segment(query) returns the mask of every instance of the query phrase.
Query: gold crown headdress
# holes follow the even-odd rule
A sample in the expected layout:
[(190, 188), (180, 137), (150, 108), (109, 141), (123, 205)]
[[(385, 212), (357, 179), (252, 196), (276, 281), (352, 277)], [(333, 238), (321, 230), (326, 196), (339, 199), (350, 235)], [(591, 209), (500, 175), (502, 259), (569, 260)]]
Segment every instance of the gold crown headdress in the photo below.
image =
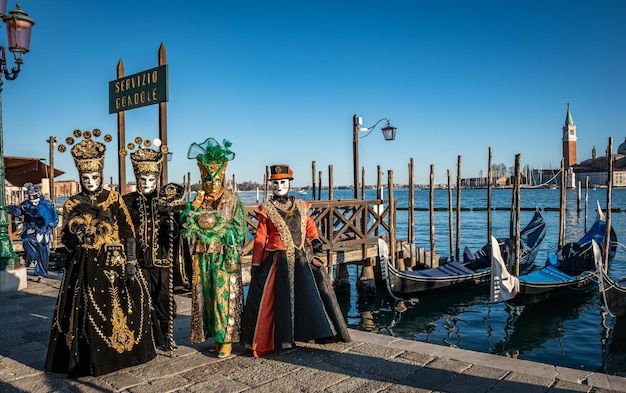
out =
[[(131, 150), (130, 158), (136, 178), (144, 174), (155, 173), (161, 174), (162, 168), (162, 163), (165, 156), (169, 150), (167, 146), (162, 144), (161, 140), (157, 138), (153, 143), (148, 139), (144, 140), (140, 137), (136, 137), (133, 142), (128, 143), (127, 146), (128, 150), (124, 149), (120, 150), (120, 155), (125, 157)], [(160, 149), (156, 150), (151, 148), (152, 144)], [(132, 151), (136, 149), (133, 153)]]
[[(81, 173), (88, 172), (102, 171), (104, 167), (104, 155), (107, 147), (103, 143), (93, 140), (92, 137), (101, 137), (101, 131), (97, 128), (92, 131), (81, 131), (77, 129), (73, 131), (73, 137), (67, 137), (65, 140), (66, 144), (72, 146), (75, 142), (75, 138), (82, 138), (84, 139), (71, 148), (71, 153), (74, 159), (77, 170)], [(62, 153), (68, 149), (65, 144), (60, 144), (57, 149)], [(111, 134), (106, 134), (103, 138), (104, 142), (110, 142), (112, 138)]]

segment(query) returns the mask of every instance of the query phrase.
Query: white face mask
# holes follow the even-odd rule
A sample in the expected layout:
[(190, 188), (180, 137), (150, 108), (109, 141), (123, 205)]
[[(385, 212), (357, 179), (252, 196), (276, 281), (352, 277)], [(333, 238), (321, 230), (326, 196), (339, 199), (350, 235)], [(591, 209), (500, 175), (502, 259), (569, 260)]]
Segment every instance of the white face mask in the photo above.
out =
[(93, 192), (97, 191), (100, 187), (101, 183), (101, 174), (97, 170), (93, 172), (86, 172), (80, 174), (80, 178), (81, 184), (85, 191), (89, 192)]
[(149, 194), (155, 191), (155, 190), (157, 186), (157, 178), (156, 174), (148, 174), (144, 175), (139, 176), (139, 188), (141, 193), (144, 194)]
[(285, 196), (288, 194), (290, 187), (290, 180), (286, 179), (282, 179), (278, 180), (272, 180), (272, 186), (273, 194), (279, 196)]

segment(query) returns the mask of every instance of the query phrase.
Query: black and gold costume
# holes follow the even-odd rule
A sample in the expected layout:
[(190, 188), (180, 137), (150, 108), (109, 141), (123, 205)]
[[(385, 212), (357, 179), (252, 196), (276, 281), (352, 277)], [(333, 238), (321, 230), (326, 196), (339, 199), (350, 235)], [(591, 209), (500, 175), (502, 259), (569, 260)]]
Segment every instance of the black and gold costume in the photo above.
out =
[[(101, 190), (93, 195), (82, 192), (69, 198), (64, 206), (64, 223), (62, 240), (69, 252), (53, 319), (50, 342), (46, 362), (46, 371), (68, 373), (69, 378), (90, 375), (96, 376), (146, 362), (156, 356), (150, 316), (150, 302), (148, 289), (140, 269), (134, 278), (127, 280), (125, 276), (126, 257), (123, 243), (124, 239), (135, 237), (129, 213), (120, 195), (116, 191)], [(86, 227), (95, 228), (95, 233), (86, 232)]]
[[(63, 208), (62, 242), (69, 251), (55, 309), (45, 367), (47, 371), (65, 373), (70, 377), (97, 376), (147, 362), (156, 356), (151, 320), (151, 304), (147, 285), (140, 269), (136, 269), (136, 249), (134, 229), (128, 209), (119, 193), (102, 189), (102, 173), (104, 166), (105, 145), (91, 138), (101, 136), (99, 128), (92, 131), (75, 130), (73, 136), (65, 139), (66, 144), (73, 145), (76, 138), (85, 138), (73, 147), (71, 152), (78, 170), (83, 191), (69, 198)], [(66, 145), (60, 144), (58, 148), (60, 152), (66, 151)], [(107, 134), (103, 142), (110, 142), (113, 138)]]
[[(137, 259), (148, 285), (154, 310), (152, 320), (156, 345), (168, 350), (176, 349), (176, 345), (173, 336), (173, 321), (176, 316), (176, 305), (173, 294), (174, 282), (173, 268), (182, 266), (175, 262), (180, 253), (181, 243), (179, 226), (178, 222), (180, 213), (175, 211), (175, 207), (166, 205), (165, 191), (155, 192), (148, 194), (134, 192), (126, 194), (123, 198), (130, 212), (136, 233), (137, 247)], [(182, 197), (182, 187), (172, 184), (167, 184), (164, 189), (175, 188), (180, 190)]]

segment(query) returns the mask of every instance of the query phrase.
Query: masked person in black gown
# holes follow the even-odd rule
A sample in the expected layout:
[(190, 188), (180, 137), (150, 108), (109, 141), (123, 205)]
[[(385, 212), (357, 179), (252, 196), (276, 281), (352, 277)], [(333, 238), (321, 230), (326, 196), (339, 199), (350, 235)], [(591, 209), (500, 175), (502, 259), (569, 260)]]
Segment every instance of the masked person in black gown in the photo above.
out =
[[(180, 230), (178, 220), (184, 204), (184, 190), (182, 186), (171, 183), (159, 189), (163, 160), (169, 149), (156, 138), (154, 142), (155, 149), (151, 148), (153, 142), (137, 137), (134, 142), (127, 145), (137, 184), (137, 191), (126, 194), (123, 198), (130, 212), (136, 234), (137, 254), (138, 263), (148, 284), (153, 307), (152, 319), (154, 339), (157, 347), (166, 351), (172, 351), (177, 348), (173, 335), (173, 322), (176, 315), (176, 304), (174, 298), (174, 283), (173, 270), (180, 240)], [(129, 154), (127, 150), (122, 150), (123, 155)]]
[[(74, 138), (85, 138), (71, 148), (71, 152), (79, 173), (81, 192), (70, 197), (63, 206), (63, 218), (62, 241), (69, 252), (52, 322), (50, 341), (45, 366), (47, 371), (65, 373), (71, 378), (90, 375), (97, 376), (147, 362), (156, 356), (150, 316), (150, 300), (148, 288), (141, 271), (136, 265), (135, 236), (129, 212), (119, 192), (103, 188), (103, 177), (105, 145), (91, 138), (100, 136), (100, 130), (94, 128), (93, 132), (76, 130), (73, 137), (66, 138), (67, 144), (74, 145)], [(103, 141), (108, 142), (113, 138), (106, 134)], [(60, 144), (59, 151), (64, 152), (67, 146)]]

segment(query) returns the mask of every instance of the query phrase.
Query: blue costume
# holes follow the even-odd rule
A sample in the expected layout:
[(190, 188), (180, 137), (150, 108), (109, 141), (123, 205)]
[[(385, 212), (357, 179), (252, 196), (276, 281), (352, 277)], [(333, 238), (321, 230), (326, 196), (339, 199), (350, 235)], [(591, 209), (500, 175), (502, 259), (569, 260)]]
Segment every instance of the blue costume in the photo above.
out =
[(48, 270), (50, 251), (50, 244), (52, 240), (52, 230), (58, 223), (58, 214), (53, 204), (41, 197), (40, 186), (26, 183), (28, 198), (19, 205), (15, 206), (7, 206), (8, 213), (15, 217), (23, 216), (23, 226), (20, 231), (20, 235), (25, 255), (24, 258), (27, 266), (35, 261), (34, 276), (48, 277)]

